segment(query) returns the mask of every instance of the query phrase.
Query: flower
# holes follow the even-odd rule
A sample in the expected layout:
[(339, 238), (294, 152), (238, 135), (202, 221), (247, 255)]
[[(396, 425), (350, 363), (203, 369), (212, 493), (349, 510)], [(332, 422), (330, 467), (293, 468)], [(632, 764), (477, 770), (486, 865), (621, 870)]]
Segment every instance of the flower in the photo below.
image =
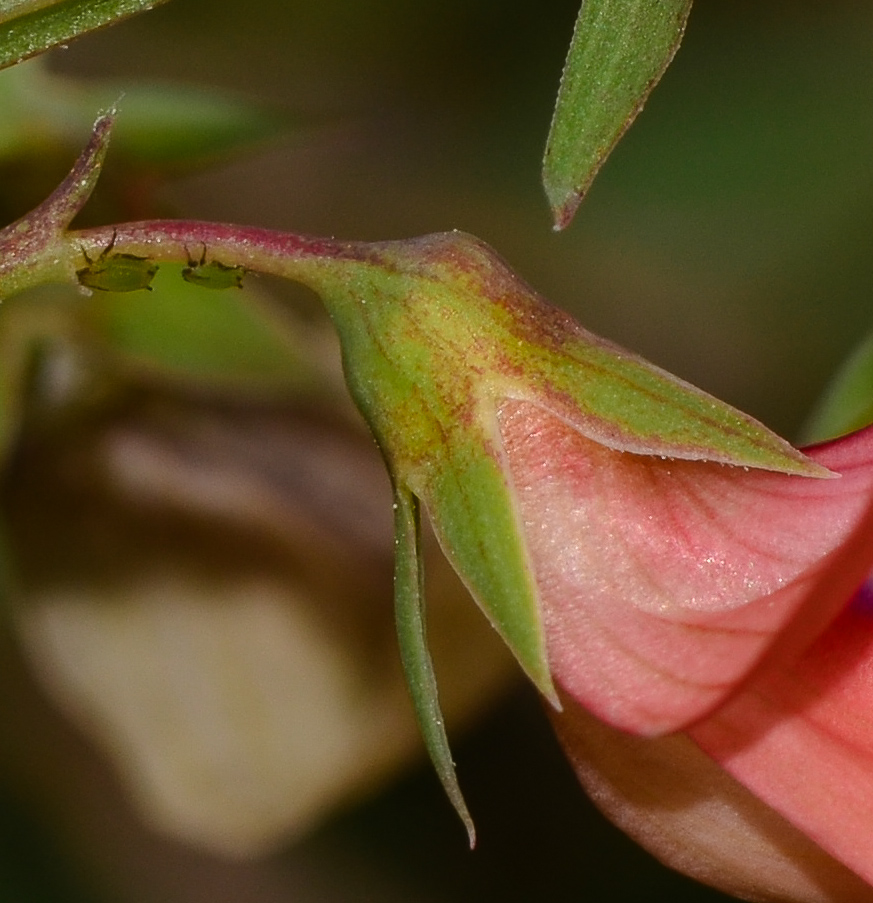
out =
[(553, 414), (526, 403), (506, 402), (500, 408), (500, 427), (540, 595), (550, 664), (565, 710), (552, 716), (558, 733), (582, 783), (608, 815), (670, 865), (748, 900), (856, 901), (873, 898), (873, 835), (869, 828), (873, 804), (873, 641), (870, 594), (863, 583), (873, 564), (873, 428), (809, 450), (810, 457), (842, 477), (837, 480), (812, 480), (703, 462), (620, 454), (590, 441)]
[[(540, 691), (557, 705), (553, 676), (567, 676), (563, 654), (610, 655), (609, 643), (585, 644), (594, 635), (583, 622), (566, 633), (570, 648), (562, 647), (548, 603), (551, 563), (560, 575), (567, 555), (594, 567), (593, 547), (604, 553), (600, 569), (608, 573), (624, 553), (617, 539), (599, 531), (600, 522), (557, 525), (590, 533), (578, 548), (555, 541), (548, 516), (541, 524), (522, 524), (527, 476), (516, 469), (526, 437), (533, 437), (530, 486), (552, 486), (557, 505), (572, 487), (560, 488), (563, 477), (585, 483), (588, 471), (656, 481), (671, 459), (709, 470), (723, 493), (731, 493), (730, 465), (779, 473), (801, 496), (819, 493), (831, 471), (800, 453), (752, 419), (635, 356), (591, 334), (524, 284), (488, 246), (469, 235), (451, 233), (404, 241), (305, 249), (285, 272), (319, 291), (340, 335), (347, 382), (384, 455), (395, 489), (397, 553), (395, 593), (402, 656), (427, 745), (446, 789), (473, 837), (472, 825), (456, 783), (427, 652), (423, 614), (423, 575), (417, 558), (419, 505), (424, 507), (446, 555), (486, 615)], [(747, 674), (777, 635), (798, 635), (804, 595), (787, 588), (775, 605), (739, 607), (740, 619), (718, 612), (727, 630), (754, 630), (739, 643), (707, 643), (708, 657), (720, 660), (719, 686), (704, 686), (714, 675), (707, 669), (680, 694), (675, 683), (657, 689), (648, 673), (631, 675), (616, 659), (619, 681), (641, 677), (658, 695), (646, 719), (626, 723), (648, 732), (676, 728), (708, 710)], [(680, 642), (695, 618), (704, 624), (708, 609), (733, 608), (766, 587), (796, 576), (780, 564), (744, 575), (726, 560), (720, 570), (717, 547), (697, 584), (703, 594), (722, 584), (715, 597), (696, 599), (698, 610), (675, 634), (670, 655), (681, 655)], [(599, 711), (608, 700), (595, 698), (605, 675), (596, 670), (580, 697)], [(630, 508), (649, 490), (629, 485), (609, 502)], [(563, 452), (550, 429), (583, 443), (578, 451)], [(610, 498), (608, 488), (589, 481), (594, 507)], [(635, 688), (617, 685), (611, 701), (634, 695)], [(667, 535), (662, 524), (649, 520), (649, 536)], [(757, 514), (735, 498), (737, 517)], [(620, 628), (635, 630), (641, 622), (628, 616)], [(820, 542), (821, 552), (837, 526), (834, 522)], [(786, 522), (796, 519), (802, 503), (784, 515)], [(737, 584), (744, 582), (745, 600), (735, 597)]]
[[(837, 873), (853, 901), (871, 875), (826, 831), (830, 813), (812, 793), (808, 805), (768, 796), (772, 758), (750, 756), (743, 744), (758, 740), (768, 714), (757, 693), (765, 689), (784, 710), (809, 696), (787, 677), (842, 611), (873, 566), (873, 432), (864, 432), (801, 454), (746, 416), (588, 332), (538, 297), (483, 243), (455, 232), (402, 242), (347, 246), (303, 260), (294, 275), (321, 293), (340, 334), (348, 383), (383, 452), (395, 487), (397, 554), (395, 590), (402, 653), (422, 729), (441, 779), (473, 838), (472, 826), (453, 773), (425, 641), (422, 573), (417, 556), (419, 504), (425, 508), (442, 547), (478, 603), (543, 694), (557, 706), (564, 697), (570, 720), (578, 703), (602, 721), (602, 729), (675, 740), (699, 770), (717, 759), (738, 779), (747, 805), (759, 796), (797, 825), (828, 870)], [(685, 855), (701, 878), (760, 899), (828, 899), (772, 888), (772, 878), (734, 879), (732, 868), (708, 867), (705, 856)]]
[[(482, 609), (544, 696), (559, 705), (555, 684), (611, 727), (651, 737), (684, 730), (721, 710), (730, 714), (741, 689), (769, 669), (789, 668), (839, 614), (873, 566), (873, 439), (865, 433), (804, 455), (745, 415), (587, 331), (530, 290), (484, 243), (458, 232), (405, 241), (362, 244), (299, 240), (274, 271), (307, 283), (321, 295), (340, 336), (347, 382), (383, 453), (394, 485), (396, 546), (395, 593), (401, 652), (423, 733), (441, 779), (473, 838), (472, 825), (455, 778), (426, 644), (419, 539), (419, 505), (425, 509), (444, 552)], [(733, 735), (730, 725), (706, 747), (733, 768), (721, 746)], [(262, 239), (250, 232), (249, 247)]]
[[(473, 840), (473, 829), (454, 774), (425, 635), (419, 508), (424, 508), (448, 560), (537, 688), (564, 714), (554, 716), (581, 778), (619, 822), (679, 867), (752, 899), (853, 900), (873, 894), (873, 848), (865, 828), (873, 794), (868, 763), (871, 735), (864, 704), (869, 697), (865, 597), (857, 592), (873, 568), (873, 433), (868, 429), (802, 454), (749, 417), (587, 331), (530, 290), (482, 241), (457, 233), (380, 243), (345, 242), (218, 224), (155, 221), (70, 233), (65, 228), (91, 189), (109, 130), (103, 119), (71, 175), (42, 206), (0, 234), (0, 244), (19, 265), (5, 274), (0, 294), (56, 278), (81, 281), (80, 258), (113, 249), (107, 260), (187, 261), (198, 244), (226, 269), (259, 270), (303, 282), (320, 294), (339, 334), (347, 385), (376, 438), (392, 478), (395, 515), (395, 602), (401, 654), (420, 725), (438, 773)], [(724, 798), (729, 823), (748, 810), (780, 847), (801, 844), (778, 880), (772, 875), (773, 844), (764, 850), (744, 826), (745, 844), (675, 844), (645, 804), (626, 804), (652, 769), (620, 766), (641, 758), (657, 766), (655, 798), (676, 810), (673, 789), (684, 792), (698, 780)], [(0, 401), (15, 415), (13, 394)]]

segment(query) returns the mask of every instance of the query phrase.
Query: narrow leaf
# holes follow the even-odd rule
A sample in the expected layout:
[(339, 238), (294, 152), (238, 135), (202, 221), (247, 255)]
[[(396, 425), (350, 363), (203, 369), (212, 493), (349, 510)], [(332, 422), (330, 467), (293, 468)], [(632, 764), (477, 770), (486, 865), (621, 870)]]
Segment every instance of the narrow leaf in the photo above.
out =
[(579, 15), (562, 78), (544, 159), (543, 180), (557, 230), (567, 226), (601, 165), (642, 108), (649, 94), (671, 61), (680, 43), (692, 0), (585, 0)]
[(126, 86), (119, 83), (103, 83), (89, 89), (78, 86), (73, 97), (77, 110), (88, 111), (105, 107), (120, 97), (119, 109), (122, 113), (114, 137), (119, 152), (139, 164), (163, 168), (196, 166), (277, 136), (295, 125), (291, 118), (244, 97), (234, 97), (231, 93), (193, 87), (155, 84)]
[(63, 0), (54, 3), (37, 0), (11, 0), (0, 5), (0, 68), (6, 67), (87, 32), (159, 5), (166, 0)]
[(406, 489), (398, 487), (395, 493), (395, 609), (401, 657), (419, 726), (435, 769), (452, 804), (466, 827), (471, 847), (475, 846), (475, 829), (458, 784), (438, 699), (437, 683), (427, 645), (424, 615), (423, 569), (420, 548), (419, 500)]

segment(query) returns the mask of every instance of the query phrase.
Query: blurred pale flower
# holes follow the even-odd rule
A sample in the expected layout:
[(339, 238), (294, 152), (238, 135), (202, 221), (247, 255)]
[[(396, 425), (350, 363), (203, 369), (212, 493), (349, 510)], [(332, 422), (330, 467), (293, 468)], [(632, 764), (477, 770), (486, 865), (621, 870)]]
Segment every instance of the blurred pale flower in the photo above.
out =
[[(2, 505), (19, 588), (11, 614), (31, 669), (52, 698), (112, 764), (148, 824), (193, 846), (236, 857), (261, 855), (315, 827), (339, 806), (374, 791), (421, 751), (398, 656), (391, 602), (393, 542), (390, 484), (372, 441), (350, 407), (288, 387), (190, 385), (177, 374), (121, 365), (93, 343), (78, 347), (56, 337), (36, 371), (4, 478)], [(427, 544), (437, 605), (430, 627), (436, 653), (445, 667), (444, 701), (450, 724), (466, 724), (506, 683), (512, 659), (474, 607), (430, 536)]]

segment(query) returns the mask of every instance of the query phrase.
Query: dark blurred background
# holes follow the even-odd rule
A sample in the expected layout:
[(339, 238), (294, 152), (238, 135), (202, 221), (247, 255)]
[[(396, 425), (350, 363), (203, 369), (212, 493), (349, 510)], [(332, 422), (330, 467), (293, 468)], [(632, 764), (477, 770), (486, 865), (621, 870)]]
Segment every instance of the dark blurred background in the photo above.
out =
[[(787, 437), (795, 436), (828, 377), (871, 326), (873, 191), (873, 9), (864, 2), (702, 0), (693, 11), (684, 45), (640, 118), (612, 156), (567, 233), (554, 235), (539, 180), (539, 165), (560, 72), (579, 2), (452, 0), (430, 5), (399, 0), (251, 0), (173, 0), (165, 6), (52, 52), (52, 69), (90, 78), (182, 81), (226, 89), (285, 110), (296, 124), (286, 138), (235, 162), (161, 186), (161, 201), (185, 215), (359, 239), (397, 238), (459, 227), (489, 241), (537, 290), (597, 331), (753, 414)], [(0, 795), (0, 893), (9, 901), (306, 903), (578, 900), (591, 901), (714, 901), (725, 898), (665, 870), (598, 816), (564, 763), (534, 693), (516, 681), (482, 719), (453, 741), (459, 775), (480, 834), (473, 854), (430, 769), (423, 762), (362, 804), (341, 810), (306, 838), (260, 861), (232, 861), (176, 843), (140, 826), (111, 773), (79, 733), (58, 720), (9, 650), (10, 719), (24, 699), (35, 713), (29, 742), (63, 751), (50, 764), (21, 768), (23, 741), (6, 741)]]

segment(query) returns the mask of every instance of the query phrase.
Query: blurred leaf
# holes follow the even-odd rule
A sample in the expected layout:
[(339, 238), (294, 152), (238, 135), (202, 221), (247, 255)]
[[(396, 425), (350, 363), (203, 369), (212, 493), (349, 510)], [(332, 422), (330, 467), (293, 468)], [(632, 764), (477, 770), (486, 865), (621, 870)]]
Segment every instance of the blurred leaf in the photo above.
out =
[(164, 168), (198, 164), (236, 149), (275, 136), (290, 125), (287, 117), (245, 98), (236, 99), (223, 92), (195, 87), (161, 84), (129, 86), (120, 82), (80, 82), (48, 72), (39, 59), (0, 73), (0, 159), (44, 154), (62, 144), (77, 146), (85, 141), (96, 112), (116, 106), (122, 115), (113, 131), (113, 147), (135, 164)]
[(113, 293), (96, 292), (81, 309), (82, 323), (92, 330), (95, 337), (130, 366), (165, 379), (193, 383), (209, 389), (235, 389), (259, 392), (300, 391), (314, 386), (318, 380), (306, 342), (294, 332), (292, 321), (271, 314), (250, 289), (214, 290), (193, 285), (182, 280), (178, 266), (164, 264), (153, 282), (154, 292)]
[(4, 465), (11, 446), (17, 436), (22, 415), (26, 385), (36, 355), (46, 342), (67, 331), (69, 319), (65, 310), (49, 300), (39, 291), (28, 296), (19, 296), (3, 301), (0, 319), (0, 466)]
[(557, 229), (565, 228), (571, 221), (579, 204), (601, 165), (642, 108), (648, 96), (672, 59), (680, 43), (692, 0), (585, 0), (579, 15), (562, 79), (544, 159), (543, 180)]
[(58, 3), (47, 0), (5, 0), (0, 7), (0, 68), (6, 67), (87, 32), (142, 11), (155, 7), (166, 0), (62, 0)]
[(104, 84), (80, 90), (77, 102), (83, 114), (117, 100), (120, 117), (112, 138), (119, 151), (138, 163), (164, 167), (202, 162), (204, 158), (218, 157), (244, 146), (274, 137), (290, 125), (286, 117), (252, 101), (237, 100), (219, 92), (187, 86), (153, 85), (122, 89)]
[(829, 386), (803, 431), (804, 442), (815, 442), (833, 438), (857, 430), (873, 422), (873, 334), (870, 334), (846, 361)]

